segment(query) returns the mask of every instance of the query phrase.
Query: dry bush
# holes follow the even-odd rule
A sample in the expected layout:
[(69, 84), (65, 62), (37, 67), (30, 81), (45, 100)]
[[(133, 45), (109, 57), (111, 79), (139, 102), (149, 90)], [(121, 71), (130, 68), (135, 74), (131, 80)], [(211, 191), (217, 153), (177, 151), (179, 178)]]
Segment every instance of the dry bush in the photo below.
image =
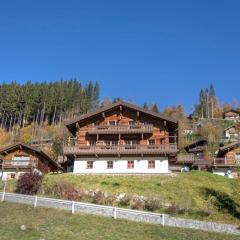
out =
[(17, 193), (31, 195), (37, 194), (41, 188), (42, 184), (43, 176), (35, 172), (36, 173), (26, 173), (20, 176), (17, 182), (16, 191)]
[(144, 201), (136, 197), (133, 197), (130, 202), (130, 206), (132, 209), (143, 210), (145, 208), (145, 204)]
[(84, 192), (80, 189), (78, 189), (72, 185), (68, 183), (62, 182), (58, 182), (60, 183), (57, 183), (52, 187), (51, 192), (53, 195), (59, 198), (75, 201), (80, 200), (84, 197)]
[(154, 211), (160, 208), (161, 206), (159, 199), (155, 198), (150, 198), (146, 200), (145, 203), (145, 209), (149, 211)]
[(130, 205), (131, 197), (127, 195), (124, 196), (124, 197), (119, 200), (119, 205), (122, 206), (129, 206)]

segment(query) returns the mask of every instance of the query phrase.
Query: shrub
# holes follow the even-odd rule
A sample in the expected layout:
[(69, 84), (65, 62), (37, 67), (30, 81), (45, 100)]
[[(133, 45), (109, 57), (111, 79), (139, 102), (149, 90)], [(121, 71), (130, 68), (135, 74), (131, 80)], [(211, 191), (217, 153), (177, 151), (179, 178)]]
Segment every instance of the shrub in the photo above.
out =
[(145, 206), (145, 205), (144, 201), (140, 199), (137, 197), (133, 197), (130, 202), (130, 206), (132, 209), (143, 210)]
[(94, 194), (92, 202), (96, 204), (103, 204), (104, 200), (105, 196), (104, 198), (104, 193), (100, 191), (98, 191)]
[(120, 199), (119, 200), (119, 205), (122, 206), (129, 206), (130, 205), (131, 197), (127, 195), (126, 195)]
[(59, 198), (73, 201), (80, 200), (84, 197), (84, 192), (81, 190), (76, 188), (71, 184), (63, 182), (58, 182), (60, 183), (56, 183), (52, 188), (52, 191), (51, 191), (53, 195)]
[(166, 210), (167, 213), (172, 214), (176, 214), (178, 211), (178, 209), (175, 203), (172, 203)]
[(161, 205), (159, 200), (155, 198), (150, 198), (146, 200), (145, 205), (145, 209), (149, 211), (154, 211), (160, 208)]
[(17, 182), (16, 191), (17, 193), (31, 195), (37, 194), (39, 191), (41, 189), (43, 176), (38, 173), (26, 173), (22, 175), (21, 175), (18, 180)]

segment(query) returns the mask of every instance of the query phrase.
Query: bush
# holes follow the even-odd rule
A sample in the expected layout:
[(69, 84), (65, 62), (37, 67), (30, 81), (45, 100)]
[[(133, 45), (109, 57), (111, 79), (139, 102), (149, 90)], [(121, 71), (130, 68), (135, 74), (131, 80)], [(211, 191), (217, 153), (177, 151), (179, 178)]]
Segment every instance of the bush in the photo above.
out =
[(109, 195), (101, 191), (97, 191), (92, 198), (92, 203), (104, 205), (112, 205), (115, 199), (112, 195)]
[(149, 211), (154, 211), (160, 208), (161, 205), (159, 200), (155, 198), (150, 198), (146, 200), (145, 205), (145, 209)]
[(131, 197), (127, 195), (126, 195), (119, 200), (119, 205), (122, 206), (129, 206), (130, 205)]
[(132, 209), (143, 210), (145, 206), (145, 205), (144, 201), (140, 199), (137, 197), (133, 197), (130, 202), (130, 206)]
[(31, 195), (37, 194), (39, 191), (41, 189), (43, 176), (38, 173), (26, 173), (22, 175), (21, 175), (18, 180), (17, 182), (16, 191), (17, 193)]
[(60, 183), (56, 183), (52, 188), (51, 193), (52, 194), (57, 197), (63, 199), (74, 201), (79, 200), (81, 200), (84, 196), (85, 195), (83, 191), (74, 187), (72, 184), (63, 182), (58, 182)]
[(174, 214), (178, 213), (178, 209), (175, 203), (172, 203), (166, 210), (166, 212), (170, 214)]

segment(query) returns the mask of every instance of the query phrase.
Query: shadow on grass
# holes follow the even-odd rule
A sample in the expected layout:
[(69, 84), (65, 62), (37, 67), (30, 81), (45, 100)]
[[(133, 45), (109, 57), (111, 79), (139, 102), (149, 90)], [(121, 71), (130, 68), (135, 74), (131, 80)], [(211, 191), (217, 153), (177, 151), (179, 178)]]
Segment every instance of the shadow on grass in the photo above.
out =
[(233, 200), (230, 195), (226, 194), (227, 193), (220, 192), (210, 188), (203, 188), (203, 192), (206, 197), (214, 197), (214, 205), (220, 210), (226, 211), (234, 217), (240, 219), (240, 212), (238, 209), (240, 206), (240, 205)]

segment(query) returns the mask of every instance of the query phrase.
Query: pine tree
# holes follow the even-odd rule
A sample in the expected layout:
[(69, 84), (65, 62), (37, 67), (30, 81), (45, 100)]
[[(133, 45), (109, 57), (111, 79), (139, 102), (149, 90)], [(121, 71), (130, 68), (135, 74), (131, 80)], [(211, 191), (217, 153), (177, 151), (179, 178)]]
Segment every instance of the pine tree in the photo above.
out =
[(148, 110), (148, 106), (146, 102), (145, 102), (143, 106), (144, 109)]
[(159, 113), (159, 111), (158, 107), (156, 103), (155, 102), (152, 106), (151, 110), (154, 112)]

